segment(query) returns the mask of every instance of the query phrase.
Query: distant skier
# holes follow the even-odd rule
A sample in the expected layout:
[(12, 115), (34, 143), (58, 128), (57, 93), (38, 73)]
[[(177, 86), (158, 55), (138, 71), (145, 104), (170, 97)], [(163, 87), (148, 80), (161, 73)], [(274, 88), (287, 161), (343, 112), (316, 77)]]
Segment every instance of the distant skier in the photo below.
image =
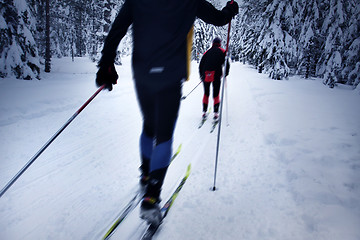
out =
[[(203, 82), (204, 88), (204, 93), (202, 101), (203, 107), (203, 116), (202, 114), (203, 119), (207, 118), (207, 113), (210, 91), (210, 86), (212, 83), (213, 89), (214, 113), (214, 120), (217, 121), (219, 116), (218, 111), (219, 111), (220, 99), (219, 93), (220, 91), (222, 71), (222, 67), (225, 62), (225, 54), (226, 56), (225, 50), (221, 48), (221, 39), (217, 37), (213, 41), (212, 47), (207, 51), (204, 54), (201, 60), (199, 65), (199, 69), (200, 77)], [(227, 63), (226, 76), (228, 75), (229, 71), (229, 63)]]
[(229, 1), (221, 11), (205, 0), (178, 0), (166, 1), (154, 0), (150, 1), (140, 0), (125, 0), (115, 20), (107, 37), (103, 48), (96, 79), (97, 87), (106, 84), (107, 90), (112, 90), (112, 85), (116, 84), (118, 76), (115, 70), (114, 61), (119, 43), (132, 23), (133, 46), (132, 64), (136, 91), (143, 118), (143, 126), (140, 138), (141, 169), (141, 178), (140, 183), (147, 187), (141, 204), (140, 217), (153, 224), (161, 223), (160, 202), (160, 194), (172, 153), (173, 134), (180, 105), (182, 85), (183, 81), (188, 78), (192, 39), (192, 27), (196, 16), (208, 23), (219, 26), (227, 24), (238, 12), (238, 3)]

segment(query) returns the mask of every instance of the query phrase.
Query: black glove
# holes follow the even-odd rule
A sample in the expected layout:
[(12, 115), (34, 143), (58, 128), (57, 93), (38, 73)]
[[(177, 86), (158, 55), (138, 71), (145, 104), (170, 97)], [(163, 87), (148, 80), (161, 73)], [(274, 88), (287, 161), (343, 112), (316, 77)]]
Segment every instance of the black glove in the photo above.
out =
[(96, 83), (97, 87), (99, 87), (105, 84), (106, 86), (104, 87), (110, 91), (111, 91), (113, 87), (112, 86), (113, 84), (117, 84), (118, 75), (115, 69), (115, 68), (114, 64), (110, 65), (106, 65), (100, 66), (96, 76)]
[(231, 17), (233, 17), (238, 14), (239, 10), (239, 7), (237, 2), (236, 1), (230, 2), (232, 1), (228, 1), (226, 5), (226, 6), (232, 14), (233, 16)]

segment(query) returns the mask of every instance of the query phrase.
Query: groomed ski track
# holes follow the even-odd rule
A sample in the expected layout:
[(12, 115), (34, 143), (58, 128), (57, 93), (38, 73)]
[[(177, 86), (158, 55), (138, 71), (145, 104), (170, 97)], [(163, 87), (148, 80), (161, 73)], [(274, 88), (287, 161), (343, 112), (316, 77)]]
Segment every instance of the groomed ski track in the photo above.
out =
[[(359, 96), (347, 90), (334, 91), (323, 86), (320, 79), (307, 81), (299, 78), (282, 81), (273, 81), (245, 64), (233, 63), (228, 78), (228, 119), (224, 103), (217, 178), (217, 192), (210, 191), (213, 182), (217, 129), (210, 134), (212, 112), (202, 128), (198, 129), (201, 116), (202, 87), (200, 86), (182, 102), (175, 134), (174, 148), (182, 144), (181, 152), (169, 169), (161, 198), (166, 200), (182, 178), (188, 164), (192, 162), (192, 172), (169, 213), (154, 239), (158, 240), (173, 239), (245, 239), (250, 240), (277, 239), (345, 239), (354, 240), (360, 238), (360, 206), (359, 169), (360, 149), (353, 144), (360, 141), (359, 106), (352, 103), (359, 101)], [(141, 118), (131, 78), (130, 58), (125, 58), (121, 67), (117, 67), (119, 81), (112, 92), (104, 91), (81, 113), (0, 200), (0, 239), (100, 239), (118, 213), (133, 195), (139, 174), (138, 138), (141, 130)], [(1, 157), (0, 182), (2, 187), (18, 171), (96, 89), (94, 82), (96, 67), (89, 60), (81, 58), (72, 63), (70, 59), (54, 60), (52, 74), (44, 74), (41, 81), (27, 81), (1, 80), (0, 84), (7, 89), (0, 92), (1, 103), (0, 134)], [(115, 233), (111, 239), (135, 239), (145, 225), (139, 218), (137, 208)], [(197, 64), (193, 62), (190, 82), (186, 82), (183, 90), (184, 96), (199, 82)], [(344, 107), (352, 104), (351, 112)]]

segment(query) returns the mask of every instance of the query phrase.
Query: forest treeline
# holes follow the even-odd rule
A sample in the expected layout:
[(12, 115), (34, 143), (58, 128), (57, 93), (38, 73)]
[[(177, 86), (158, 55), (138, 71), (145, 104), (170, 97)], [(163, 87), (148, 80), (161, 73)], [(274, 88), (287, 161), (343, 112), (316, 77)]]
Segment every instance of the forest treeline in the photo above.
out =
[[(291, 75), (297, 74), (305, 78), (314, 77), (324, 78), (324, 82), (338, 82), (356, 87), (360, 81), (360, 0), (239, 0), (240, 12), (232, 21), (230, 41), (230, 56), (233, 61), (241, 61), (255, 66), (260, 73), (266, 73), (273, 79), (285, 79)], [(65, 57), (82, 57), (87, 56), (95, 62), (99, 59), (103, 43), (114, 19), (124, 0), (1, 0), (0, 5), (0, 77), (14, 76), (20, 79), (39, 79), (41, 70), (51, 71), (51, 59)], [(227, 27), (215, 27), (196, 19), (194, 27), (193, 50), (192, 60), (199, 60), (204, 52), (211, 46), (212, 39), (216, 36), (222, 38), (225, 46)], [(121, 64), (121, 57), (130, 55), (132, 50), (131, 26), (128, 33), (119, 45), (116, 64)], [(219, 10), (223, 5), (217, 0), (211, 1)]]

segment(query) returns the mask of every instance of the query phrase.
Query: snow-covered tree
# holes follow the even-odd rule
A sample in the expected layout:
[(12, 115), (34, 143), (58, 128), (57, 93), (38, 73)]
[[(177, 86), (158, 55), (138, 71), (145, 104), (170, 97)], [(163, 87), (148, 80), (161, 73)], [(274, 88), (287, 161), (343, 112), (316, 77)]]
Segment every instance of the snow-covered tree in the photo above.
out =
[(357, 84), (359, 77), (357, 72), (359, 60), (360, 14), (360, 2), (355, 0), (291, 0), (287, 1), (273, 0), (243, 0), (239, 15), (235, 24), (240, 35), (234, 36), (237, 41), (234, 45), (233, 53), (239, 57), (244, 56), (248, 62), (258, 67), (260, 73), (264, 69), (273, 79), (281, 79), (293, 73), (303, 75), (307, 77), (313, 76), (326, 78), (330, 75), (335, 81), (350, 84)]
[[(198, 61), (207, 50), (212, 46), (212, 42), (215, 37), (219, 37), (222, 41), (222, 45), (225, 49), (225, 46), (227, 38), (227, 28), (225, 27), (216, 27), (213, 25), (205, 23), (205, 22), (200, 19), (196, 19), (195, 23), (194, 24), (194, 36), (193, 40), (192, 59), (194, 59)], [(223, 7), (219, 0), (212, 0), (208, 1), (211, 2), (216, 8), (221, 9)]]
[(339, 69), (341, 68), (342, 60), (341, 54), (342, 50), (340, 47), (344, 45), (343, 38), (343, 25), (345, 20), (344, 15), (344, 10), (342, 0), (330, 0), (328, 3), (327, 9), (325, 10), (326, 14), (321, 28), (321, 33), (326, 36), (322, 57), (320, 60), (319, 70), (319, 74), (324, 76), (325, 79), (329, 78), (335, 78), (337, 82), (340, 77)]
[(247, 10), (243, 12), (244, 16), (242, 18), (243, 30), (240, 31), (244, 33), (242, 46), (241, 47), (247, 56), (247, 59), (258, 67), (260, 72), (264, 69), (272, 79), (281, 79), (288, 76), (290, 73), (289, 65), (293, 66), (296, 62), (296, 42), (293, 37), (294, 25), (295, 25), (293, 17), (294, 13), (293, 8), (293, 3), (277, 0), (272, 1), (245, 1), (244, 3)]
[[(323, 77), (326, 81), (328, 77), (334, 81), (356, 86), (360, 81), (360, 0), (241, 0), (239, 14), (233, 19), (230, 38), (230, 55), (234, 61), (242, 60), (257, 67), (258, 71), (266, 73), (273, 79), (282, 79), (292, 74), (299, 74), (305, 77)], [(94, 62), (99, 59), (105, 38), (109, 31), (112, 23), (124, 0), (48, 0), (50, 4), (50, 48), (52, 57), (75, 56), (89, 56)], [(45, 57), (45, 0), (5, 0), (0, 0), (1, 11), (0, 22), (0, 77), (14, 75), (19, 78), (30, 79), (39, 77), (40, 66), (39, 55), (43, 64)], [(228, 26), (216, 27), (197, 19), (194, 24), (194, 33), (192, 55), (192, 59), (199, 60), (204, 52), (211, 46), (212, 40), (216, 37), (221, 37), (224, 49), (226, 43)], [(120, 57), (132, 53), (132, 37), (131, 28), (119, 45), (116, 63), (121, 64)], [(214, 0), (208, 0), (220, 10), (224, 5), (224, 1)]]
[(201, 59), (202, 54), (204, 54), (207, 49), (211, 47), (212, 41), (215, 37), (219, 36), (220, 37), (218, 33), (218, 29), (214, 26), (206, 23), (203, 21), (199, 19), (198, 18), (195, 22), (194, 27), (194, 40), (193, 45), (194, 47), (193, 58), (200, 57)]
[(344, 56), (344, 61), (343, 63), (344, 67), (342, 73), (344, 77), (344, 81), (346, 81), (346, 84), (357, 86), (360, 82), (360, 36), (353, 41), (351, 43), (350, 47), (345, 51)]
[(297, 45), (298, 63), (296, 69), (296, 73), (305, 76), (305, 78), (309, 78), (311, 76), (316, 76), (316, 66), (321, 54), (322, 37), (320, 37), (318, 24), (317, 24), (320, 20), (320, 11), (316, 0), (310, 1), (302, 1), (299, 7), (298, 17), (300, 26), (298, 40)]
[[(88, 45), (88, 52), (91, 57), (92, 61), (98, 61), (100, 58), (101, 51), (106, 37), (117, 14), (121, 7), (124, 2), (124, 0), (111, 1), (111, 0), (102, 1), (98, 0), (92, 0), (92, 8), (90, 11), (90, 19), (89, 24), (90, 32), (88, 39), (90, 39), (90, 43)], [(121, 64), (121, 56), (128, 55), (132, 52), (132, 45), (131, 28), (120, 43), (117, 56), (115, 60), (115, 64)]]
[(357, 86), (360, 81), (360, 5), (358, 1), (356, 2), (352, 1), (348, 1), (346, 5), (345, 4), (346, 17), (344, 22), (346, 31), (344, 33), (344, 38), (346, 39), (345, 43), (345, 47), (343, 55), (343, 64), (342, 69), (341, 75), (342, 73), (343, 81), (347, 84)]
[(39, 78), (40, 68), (37, 47), (33, 36), (36, 31), (36, 21), (27, 2), (20, 0), (7, 0), (5, 4), (2, 0), (0, 3), (0, 12), (1, 10), (0, 21), (0, 77), (11, 76), (21, 79), (27, 79)]
[(91, 26), (90, 30), (89, 41), (87, 45), (88, 51), (90, 57), (94, 62), (98, 60), (99, 58), (99, 54), (101, 46), (103, 39), (100, 35), (100, 33), (102, 29), (102, 18), (98, 18), (102, 13), (101, 3), (104, 1), (96, 0), (92, 0), (91, 4), (90, 15)]
[(241, 43), (242, 35), (240, 31), (241, 30), (240, 25), (240, 19), (238, 14), (233, 21), (231, 28), (230, 47), (230, 55), (232, 60), (235, 61), (239, 61), (242, 50), (242, 48), (240, 44)]

